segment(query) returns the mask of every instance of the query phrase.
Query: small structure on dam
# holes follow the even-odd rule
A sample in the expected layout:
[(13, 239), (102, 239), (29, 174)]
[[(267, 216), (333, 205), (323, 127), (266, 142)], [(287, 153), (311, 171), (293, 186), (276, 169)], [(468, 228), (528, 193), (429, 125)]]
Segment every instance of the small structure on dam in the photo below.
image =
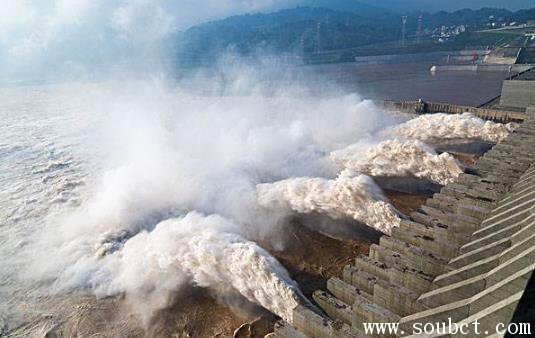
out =
[[(470, 331), (469, 337), (502, 337), (504, 332), (496, 332), (496, 325), (500, 323), (505, 326), (514, 321), (520, 321), (535, 311), (531, 306), (524, 307), (527, 287), (535, 267), (535, 115), (528, 107), (523, 111), (488, 112), (475, 110), (476, 115), (503, 122), (523, 122), (507, 139), (496, 145), (483, 156), (471, 172), (461, 174), (458, 179), (443, 188), (416, 211), (388, 236), (382, 236), (379, 243), (370, 247), (369, 255), (356, 257), (353, 263), (345, 267), (342, 277), (328, 279), (327, 290), (317, 290), (312, 297), (325, 313), (324, 317), (304, 307), (295, 308), (293, 325), (281, 322), (276, 325), (274, 336), (279, 338), (370, 337), (413, 336), (415, 324), (421, 325), (442, 323), (448, 325), (478, 322), (478, 333)], [(364, 323), (399, 323), (398, 334), (365, 333)], [(442, 332), (429, 336), (436, 337), (451, 336)]]

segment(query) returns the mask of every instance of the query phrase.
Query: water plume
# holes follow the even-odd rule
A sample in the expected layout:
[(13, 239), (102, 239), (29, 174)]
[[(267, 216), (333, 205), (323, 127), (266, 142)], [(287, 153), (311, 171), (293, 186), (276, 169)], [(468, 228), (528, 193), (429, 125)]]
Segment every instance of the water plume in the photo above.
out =
[(320, 178), (301, 177), (287, 179), (273, 183), (261, 184), (257, 186), (258, 204), (270, 209), (288, 209), (300, 213), (306, 214), (314, 212), (324, 214), (335, 219), (352, 218), (386, 234), (390, 233), (391, 229), (399, 225), (399, 216), (395, 208), (387, 202), (381, 190), (370, 177), (345, 169), (335, 180)]
[(454, 157), (447, 153), (437, 154), (432, 148), (420, 141), (414, 140), (402, 140), (394, 139), (382, 142), (370, 148), (365, 145), (359, 144), (355, 144), (343, 149), (331, 153), (330, 158), (338, 167), (354, 170), (373, 177), (412, 177), (431, 181), (443, 185), (445, 185), (453, 180), (461, 174), (462, 170)]
[(480, 119), (471, 113), (455, 114), (438, 113), (436, 114), (427, 114), (419, 116), (395, 127), (386, 130), (382, 133), (386, 136), (420, 140), (428, 143), (441, 142), (447, 140), (458, 140), (460, 139), (482, 141), (494, 143), (498, 143), (506, 138), (512, 130), (513, 126), (510, 124), (506, 125)]
[(99, 254), (86, 257), (84, 265), (80, 262), (67, 270), (58, 283), (62, 285), (72, 284), (66, 279), (74, 278), (87, 269), (88, 264), (94, 266), (91, 276), (85, 283), (93, 287), (97, 296), (111, 296), (124, 293), (135, 303), (145, 311), (148, 306), (152, 312), (165, 307), (172, 295), (178, 292), (184, 285), (191, 284), (210, 289), (221, 298), (227, 297), (235, 301), (237, 295), (263, 307), (292, 323), (292, 310), (298, 305), (311, 306), (282, 265), (266, 251), (253, 242), (247, 240), (238, 233), (244, 232), (239, 226), (217, 215), (205, 216), (196, 212), (190, 212), (186, 216), (162, 221), (151, 231), (143, 231), (126, 241), (119, 250), (105, 255)]
[[(264, 88), (253, 74), (237, 69), (224, 72), (226, 80), (207, 94), (201, 90), (216, 84), (209, 78), (201, 79), (197, 86), (186, 87), (187, 81), (170, 83), (158, 78), (151, 80), (113, 81), (92, 85), (60, 86), (55, 89), (66, 97), (61, 104), (70, 100), (85, 103), (75, 110), (82, 121), (87, 115), (96, 119), (91, 141), (75, 146), (89, 148), (86, 167), (96, 169), (85, 173), (84, 195), (76, 208), (43, 220), (43, 225), (27, 247), (28, 267), (24, 277), (29, 280), (54, 282), (54, 290), (85, 291), (101, 296), (124, 294), (126, 303), (139, 304), (132, 309), (145, 319), (153, 318), (156, 310), (166, 308), (180, 296), (180, 291), (193, 283), (210, 289), (225, 301), (244, 298), (269, 310), (288, 320), (300, 292), (279, 263), (251, 241), (263, 242), (275, 249), (282, 249), (285, 234), (281, 228), (289, 210), (268, 210), (258, 205), (256, 185), (263, 182), (272, 182), (290, 177), (324, 177), (330, 175), (330, 166), (324, 155), (383, 129), (388, 118), (371, 101), (363, 101), (356, 95), (325, 94), (320, 97), (312, 96), (298, 85)], [(199, 218), (192, 222), (193, 216), (162, 222), (191, 212), (220, 216), (219, 223), (227, 224), (227, 230)], [(241, 266), (233, 265), (232, 260), (244, 259), (248, 254), (251, 258)], [(382, 203), (385, 210), (392, 212), (385, 201), (374, 205), (379, 209)], [(375, 218), (386, 217), (377, 209)], [(363, 208), (360, 218), (369, 212)], [(52, 99), (60, 94), (50, 92)]]

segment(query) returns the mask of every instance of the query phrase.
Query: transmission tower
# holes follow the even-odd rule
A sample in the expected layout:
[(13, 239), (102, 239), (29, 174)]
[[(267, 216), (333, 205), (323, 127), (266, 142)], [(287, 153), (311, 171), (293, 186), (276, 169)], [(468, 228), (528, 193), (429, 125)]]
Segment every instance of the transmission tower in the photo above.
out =
[(316, 51), (318, 54), (321, 50), (321, 43), (320, 45), (321, 39), (321, 22), (319, 22), (317, 23), (316, 40)]
[(401, 43), (402, 47), (405, 47), (406, 37), (406, 30), (407, 16), (402, 16), (402, 28), (401, 39)]
[(421, 39), (423, 35), (423, 16), (421, 13), (418, 18), (418, 25), (417, 38), (417, 42), (418, 44), (421, 43)]

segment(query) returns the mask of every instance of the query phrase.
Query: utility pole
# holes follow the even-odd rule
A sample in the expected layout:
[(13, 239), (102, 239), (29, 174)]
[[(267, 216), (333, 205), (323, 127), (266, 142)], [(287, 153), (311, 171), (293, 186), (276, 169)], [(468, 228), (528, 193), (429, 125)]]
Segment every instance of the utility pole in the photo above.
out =
[(405, 47), (406, 37), (406, 30), (407, 16), (402, 16), (402, 27), (401, 46), (404, 47)]

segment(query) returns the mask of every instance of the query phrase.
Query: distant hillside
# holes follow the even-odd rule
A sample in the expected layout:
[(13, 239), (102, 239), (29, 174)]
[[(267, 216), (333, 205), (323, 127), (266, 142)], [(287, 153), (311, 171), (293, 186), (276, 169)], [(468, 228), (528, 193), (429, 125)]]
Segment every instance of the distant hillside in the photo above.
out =
[(344, 12), (322, 8), (301, 7), (268, 14), (240, 15), (196, 26), (176, 35), (174, 41), (181, 61), (191, 62), (210, 61), (223, 50), (231, 47), (234, 51), (246, 54), (260, 47), (270, 49), (276, 52), (302, 52), (309, 53), (318, 50), (328, 50), (350, 48), (356, 46), (389, 41), (397, 39), (400, 31), (398, 25), (393, 25), (392, 20), (398, 21), (398, 17), (390, 13), (377, 11)]
[[(401, 39), (401, 18), (399, 14), (378, 9), (372, 6), (363, 6), (354, 11), (340, 11), (323, 8), (300, 7), (267, 14), (241, 15), (202, 24), (191, 28), (172, 37), (171, 43), (180, 63), (187, 65), (192, 65), (212, 62), (221, 52), (230, 49), (237, 53), (246, 55), (259, 49), (269, 50), (275, 53), (289, 53), (306, 54), (360, 48), (364, 46), (383, 45), (392, 45)], [(434, 14), (424, 13), (414, 13), (409, 16), (407, 24), (407, 35), (408, 39), (416, 35), (419, 14), (423, 16), (423, 28), (428, 32), (439, 29), (443, 26), (452, 27), (459, 25), (466, 26), (466, 32), (445, 44), (437, 45), (431, 41), (427, 41), (427, 45), (430, 50), (449, 48), (462, 48), (464, 44), (470, 45), (480, 37), (470, 34), (475, 30), (489, 27), (491, 21), (500, 24), (513, 21), (522, 22), (535, 18), (535, 10), (525, 10), (517, 12), (494, 9), (462, 10), (451, 13), (439, 12)], [(492, 44), (493, 40), (486, 37), (485, 45)], [(316, 3), (320, 4), (323, 0), (317, 0)]]
[(372, 15), (379, 14), (387, 12), (394, 12), (387, 3), (385, 7), (385, 4), (376, 0), (366, 2), (362, 0), (301, 0), (297, 2), (300, 7), (323, 8), (348, 12), (356, 12), (362, 15)]
[[(443, 1), (429, 0), (357, 0), (362, 3), (375, 6), (379, 6), (390, 9), (390, 10), (404, 13), (416, 11), (422, 11), (435, 12), (443, 10), (448, 11), (453, 11), (465, 8), (476, 9), (486, 7), (499, 8), (503, 8), (511, 10), (516, 10), (535, 7), (534, 0), (447, 0)], [(352, 1), (347, 1), (348, 3), (352, 3)]]

